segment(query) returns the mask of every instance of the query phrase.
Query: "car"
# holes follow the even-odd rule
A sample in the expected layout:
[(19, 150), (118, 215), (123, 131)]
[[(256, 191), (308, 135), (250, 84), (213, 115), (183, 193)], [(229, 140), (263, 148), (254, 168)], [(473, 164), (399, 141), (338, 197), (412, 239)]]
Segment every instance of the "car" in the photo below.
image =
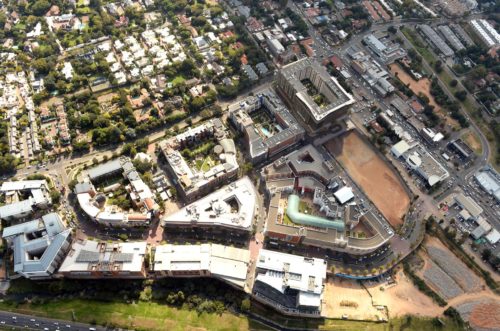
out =
[(71, 328), (71, 325), (67, 324), (66, 327), (67, 328)]
[(5, 321), (0, 321), (0, 324), (5, 324)]
[(31, 322), (35, 322), (35, 319), (30, 319)]
[(15, 320), (18, 318), (16, 316), (12, 316), (12, 319)]

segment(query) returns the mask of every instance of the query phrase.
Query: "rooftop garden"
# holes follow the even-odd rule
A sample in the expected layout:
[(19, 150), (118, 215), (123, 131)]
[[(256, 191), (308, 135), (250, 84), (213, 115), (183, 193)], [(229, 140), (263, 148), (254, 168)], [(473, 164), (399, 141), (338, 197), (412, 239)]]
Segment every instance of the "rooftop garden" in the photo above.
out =
[(318, 106), (322, 108), (328, 105), (328, 101), (326, 97), (319, 91), (309, 79), (305, 79), (300, 82), (306, 87), (308, 94)]

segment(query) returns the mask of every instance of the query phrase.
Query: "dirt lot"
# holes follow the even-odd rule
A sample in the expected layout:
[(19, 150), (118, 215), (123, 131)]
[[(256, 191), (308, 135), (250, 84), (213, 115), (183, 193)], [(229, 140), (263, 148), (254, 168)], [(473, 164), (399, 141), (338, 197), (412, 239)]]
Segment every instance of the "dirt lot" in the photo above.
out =
[(416, 81), (401, 68), (398, 64), (395, 63), (389, 66), (391, 73), (395, 75), (406, 85), (417, 95), (421, 93), (425, 95), (429, 98), (429, 104), (434, 107), (435, 111), (440, 113), (445, 120), (447, 124), (453, 127), (459, 128), (460, 127), (457, 121), (448, 116), (445, 116), (441, 110), (440, 106), (438, 106), (430, 92), (431, 81), (427, 78), (423, 78)]
[(435, 110), (439, 110), (440, 108), (436, 103), (433, 97), (430, 93), (430, 87), (431, 83), (429, 79), (425, 78), (420, 79), (417, 81), (415, 80), (409, 75), (396, 63), (392, 64), (389, 67), (392, 74), (397, 76), (404, 84), (408, 85), (411, 90), (417, 95), (421, 92), (429, 98), (429, 104), (435, 107)]
[[(365, 282), (366, 289), (363, 288), (355, 281), (337, 278), (333, 280), (329, 280), (325, 287), (324, 298), (323, 314), (328, 317), (333, 318), (340, 318), (345, 314), (350, 319), (377, 320), (378, 316), (382, 318), (387, 318), (385, 309), (377, 309), (376, 306), (386, 306), (390, 317), (403, 316), (408, 314), (432, 317), (440, 315), (443, 309), (435, 304), (431, 299), (423, 294), (400, 272), (396, 276), (397, 284), (391, 287), (387, 287), (385, 282)], [(357, 307), (352, 307), (344, 306), (348, 302), (357, 304)], [(373, 298), (373, 305), (370, 296), (371, 294)], [(344, 300), (344, 305), (341, 304)]]
[(473, 132), (469, 132), (462, 136), (462, 138), (471, 148), (475, 153), (480, 154), (482, 151), (482, 146), (480, 141), (476, 134), (472, 133)]
[(489, 299), (479, 300), (462, 304), (457, 306), (457, 309), (462, 315), (466, 320), (468, 320), (472, 327), (477, 330), (500, 330), (500, 303), (497, 299), (496, 301)]
[(406, 85), (408, 85), (411, 90), (417, 95), (421, 93), (425, 95), (429, 98), (429, 104), (435, 107), (435, 109), (437, 112), (440, 108), (435, 101), (433, 97), (430, 93), (430, 87), (431, 83), (429, 79), (425, 78), (420, 79), (417, 81), (415, 80), (409, 75), (396, 63), (389, 66), (391, 73), (395, 75)]
[(398, 316), (403, 316), (408, 314), (433, 317), (441, 314), (443, 309), (433, 302), (431, 298), (428, 297), (418, 290), (408, 278), (401, 271), (397, 273), (396, 278), (397, 285), (384, 289), (384, 291), (380, 290), (380, 285), (368, 286), (367, 287), (373, 298), (374, 305), (380, 305), (387, 306), (391, 317)]
[[(330, 279), (325, 285), (322, 313), (325, 316), (331, 318), (342, 318), (343, 315), (347, 315), (349, 319), (358, 320), (376, 320), (377, 316), (384, 317), (384, 311), (378, 311), (372, 304), (371, 299), (367, 291), (364, 289), (355, 281), (343, 279), (337, 277), (332, 280)], [(340, 306), (342, 301), (355, 304), (357, 307)]]
[(345, 135), (330, 141), (326, 144), (326, 148), (340, 161), (351, 177), (362, 189), (366, 193), (368, 197), (388, 220), (392, 226), (397, 227), (403, 223), (403, 217), (409, 207), (410, 199), (396, 173), (372, 150), (372, 146), (364, 142), (356, 131), (351, 131)]
[[(456, 308), (460, 313), (463, 319), (469, 321), (475, 330), (500, 330), (500, 297), (494, 294), (486, 285), (483, 279), (479, 278), (474, 272), (469, 269), (451, 252), (436, 238), (427, 238), (424, 245), (429, 253), (419, 252), (424, 261), (424, 266), (417, 271), (417, 275), (423, 279), (424, 270), (428, 269), (431, 264), (430, 256), (436, 260), (434, 264), (439, 266), (454, 284), (444, 284), (445, 288), (442, 289), (434, 287), (432, 283), (426, 281), (435, 291), (441, 294), (449, 290), (447, 287), (454, 286), (458, 286), (462, 289), (462, 293), (448, 300), (448, 305)], [(436, 255), (436, 249), (443, 251)]]

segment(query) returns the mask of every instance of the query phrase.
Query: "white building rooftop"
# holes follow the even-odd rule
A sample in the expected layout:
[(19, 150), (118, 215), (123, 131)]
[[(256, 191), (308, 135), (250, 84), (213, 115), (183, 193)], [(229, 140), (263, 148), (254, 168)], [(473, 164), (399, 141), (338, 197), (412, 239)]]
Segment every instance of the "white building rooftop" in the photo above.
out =
[(175, 245), (169, 244), (156, 247), (154, 266), (155, 272), (165, 272), (171, 275), (184, 275), (195, 274), (210, 275), (221, 279), (240, 287), (243, 287), (247, 276), (247, 271), (250, 258), (250, 254), (249, 250), (214, 244), (188, 245)]
[(74, 242), (67, 256), (59, 269), (59, 272), (73, 273), (80, 272), (88, 272), (92, 271), (99, 272), (115, 272), (125, 275), (129, 273), (140, 273), (144, 267), (144, 257), (147, 251), (147, 245), (146, 241), (125, 243), (109, 243), (89, 240), (79, 241)]
[(217, 225), (228, 227), (232, 227), (249, 230), (250, 232), (255, 211), (257, 194), (254, 185), (248, 177), (244, 177), (210, 194), (199, 200), (192, 203), (175, 213), (165, 216), (162, 220), (162, 225), (167, 226), (177, 224), (194, 224)]
[(306, 257), (261, 249), (256, 268), (266, 272), (260, 274), (256, 277), (266, 283), (283, 293), (288, 288), (303, 292), (312, 293), (317, 295), (321, 295), (323, 288), (323, 283), (326, 278), (326, 273), (327, 267), (326, 262), (322, 259)]

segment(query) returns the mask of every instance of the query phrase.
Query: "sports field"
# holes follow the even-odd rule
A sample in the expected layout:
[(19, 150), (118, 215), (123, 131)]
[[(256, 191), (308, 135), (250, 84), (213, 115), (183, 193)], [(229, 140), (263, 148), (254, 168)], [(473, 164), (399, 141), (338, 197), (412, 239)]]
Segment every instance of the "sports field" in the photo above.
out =
[(356, 131), (351, 131), (340, 137), (333, 139), (326, 143), (326, 147), (340, 162), (354, 181), (358, 184), (368, 197), (394, 227), (400, 226), (403, 222), (403, 218), (409, 207), (410, 202), (410, 198), (404, 188), (403, 184), (395, 172), (374, 152), (373, 147), (363, 140)]

